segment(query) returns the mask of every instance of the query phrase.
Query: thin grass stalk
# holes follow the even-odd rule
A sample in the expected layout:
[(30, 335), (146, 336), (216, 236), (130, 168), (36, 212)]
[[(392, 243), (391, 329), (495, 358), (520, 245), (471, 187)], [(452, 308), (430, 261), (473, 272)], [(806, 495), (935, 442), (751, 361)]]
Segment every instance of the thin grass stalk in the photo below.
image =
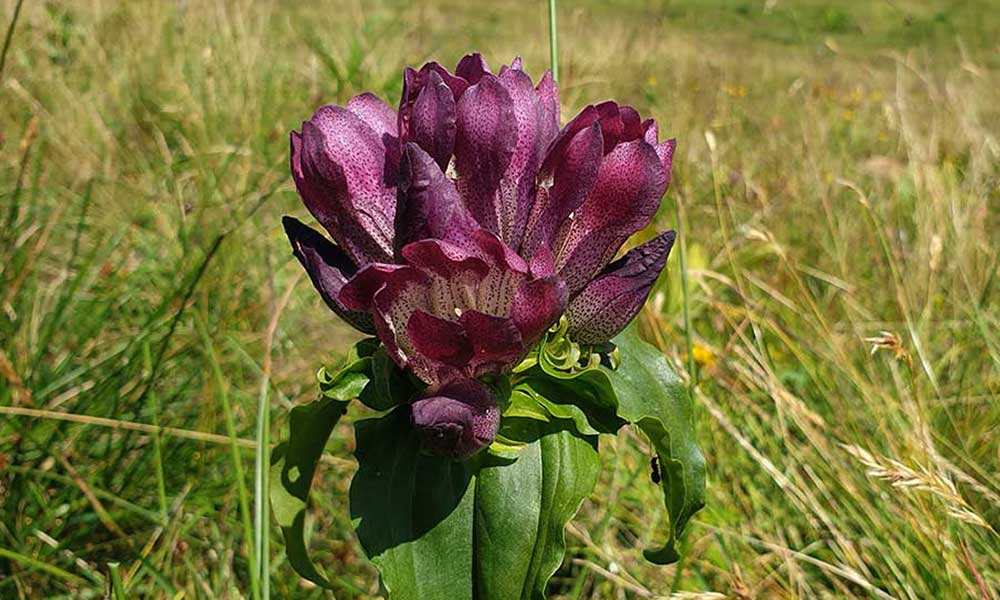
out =
[[(234, 475), (237, 485), (241, 518), (248, 559), (251, 565), (256, 564), (256, 550), (253, 545), (254, 535), (254, 529), (252, 525), (249, 497), (246, 485), (242, 461), (237, 440), (236, 428), (232, 409), (227, 392), (223, 375), (213, 347), (211, 339), (203, 321), (199, 315), (195, 314), (195, 322), (203, 341), (222, 406), (227, 434), (230, 441), (231, 458), (234, 470)], [(259, 572), (250, 568), (251, 598), (260, 599)]]
[(15, 6), (13, 14), (5, 36), (2, 51), (0, 51), (0, 80), (2, 80), (4, 70), (7, 56), (16, 26), (19, 18), (23, 0), (18, 0)]
[[(158, 396), (154, 391), (150, 389), (150, 400), (152, 404), (152, 416), (153, 426), (157, 429), (152, 432), (155, 469), (157, 485), (157, 491), (161, 515), (166, 520), (168, 507), (166, 494), (159, 420), (160, 407)], [(144, 368), (148, 374), (152, 369), (152, 360), (148, 340), (144, 340), (142, 348)]]
[[(682, 309), (687, 358), (689, 401), (694, 404), (697, 382), (697, 374), (693, 354), (693, 335), (690, 324), (688, 278), (687, 276), (685, 228), (682, 221), (683, 215), (680, 194), (675, 202), (675, 212), (676, 226), (679, 232), (678, 239), (678, 247), (682, 300)], [(690, 528), (684, 530), (678, 542), (681, 554), (680, 558), (675, 568), (675, 572), (671, 582), (670, 591), (671, 595), (675, 593), (680, 585), (683, 572), (683, 566), (688, 554), (685, 542)]]
[(269, 457), (270, 443), (269, 439), (270, 407), (269, 387), (271, 382), (269, 376), (266, 372), (262, 378), (258, 399), (255, 462), (254, 535), (255, 557), (254, 569), (260, 576), (260, 596), (262, 600), (269, 600), (269, 544)]
[(548, 4), (549, 20), (550, 56), (550, 62), (553, 79), (558, 82), (559, 78), (558, 71), (558, 50), (557, 29), (556, 6), (556, 0), (549, 0)]
[(109, 562), (108, 565), (109, 569), (113, 595), (114, 600), (126, 600), (126, 596), (120, 572), (120, 563), (116, 562)]

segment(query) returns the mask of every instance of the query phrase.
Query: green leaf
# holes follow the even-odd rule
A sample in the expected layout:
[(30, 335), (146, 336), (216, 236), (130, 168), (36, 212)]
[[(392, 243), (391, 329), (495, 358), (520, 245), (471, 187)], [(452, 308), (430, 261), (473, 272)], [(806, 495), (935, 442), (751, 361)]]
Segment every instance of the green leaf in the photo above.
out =
[(471, 598), (472, 555), (473, 473), (472, 464), (455, 462), (420, 454), (418, 438), (410, 425), (408, 410), (398, 409), (383, 417), (355, 422), (356, 457), (360, 467), (350, 486), (350, 510), (357, 534), (368, 556), (379, 570), (392, 599), (418, 598), (424, 600)]
[(533, 382), (529, 380), (519, 384), (514, 388), (511, 397), (511, 408), (504, 412), (504, 416), (522, 416), (546, 422), (556, 419), (571, 420), (580, 434), (587, 436), (597, 435), (600, 431), (590, 424), (587, 414), (575, 403), (563, 402), (561, 397), (563, 389), (558, 386), (548, 386), (550, 393), (554, 392), (555, 398), (550, 399), (531, 386)]
[[(518, 385), (518, 389), (530, 388), (533, 394), (545, 400), (544, 405), (550, 413), (565, 418), (570, 418), (577, 423), (581, 433), (588, 434), (590, 430), (602, 433), (614, 433), (627, 422), (618, 414), (618, 402), (610, 382), (602, 370), (597, 368), (576, 373), (569, 377), (553, 378), (542, 370), (533, 370), (527, 380)], [(580, 412), (572, 411), (576, 407)]]
[(342, 368), (332, 375), (325, 369), (319, 370), (318, 377), (321, 396), (319, 400), (291, 409), (289, 419), (289, 438), (274, 449), (271, 456), (270, 485), (269, 495), (272, 509), (284, 536), (289, 563), (303, 577), (323, 587), (332, 586), (318, 571), (308, 555), (304, 537), (304, 524), (309, 492), (317, 466), (327, 441), (334, 428), (346, 411), (349, 401), (361, 395), (371, 379), (372, 356), (378, 347), (378, 341), (368, 337), (351, 348)]
[(545, 585), (564, 560), (565, 549), (565, 525), (576, 513), (582, 502), (593, 490), (600, 470), (596, 437), (585, 438), (568, 429), (546, 433), (543, 423), (534, 422), (540, 438), (521, 451), (517, 461), (511, 464), (486, 466), (480, 471), (476, 485), (474, 530), (476, 571), (475, 580), (476, 599), (545, 599)]
[(358, 471), (351, 485), (351, 516), (364, 549), (378, 569), (392, 600), (499, 600), (543, 598), (546, 583), (562, 561), (565, 549), (563, 528), (595, 485), (599, 468), (595, 438), (583, 438), (570, 429), (556, 429), (556, 425), (523, 418), (535, 434), (514, 462), (503, 461), (484, 453), (465, 463), (423, 455), (405, 409), (398, 409), (383, 417), (356, 422)]
[(321, 394), (330, 399), (342, 401), (350, 401), (362, 394), (372, 377), (373, 357), (378, 351), (377, 341), (372, 338), (365, 338), (352, 347), (347, 356), (342, 367), (332, 375), (325, 368), (321, 368), (317, 375)]
[[(693, 406), (686, 388), (659, 351), (639, 338), (634, 322), (612, 342), (620, 349), (621, 363), (615, 370), (602, 366), (601, 371), (610, 383), (618, 400), (618, 414), (627, 421), (637, 424), (646, 434), (654, 446), (660, 461), (661, 480), (671, 524), (670, 537), (662, 547), (644, 551), (646, 559), (659, 564), (675, 562), (679, 557), (676, 547), (677, 540), (691, 516), (705, 504), (705, 461), (695, 439)], [(590, 372), (585, 377), (594, 378)]]
[(327, 440), (336, 424), (346, 411), (348, 403), (327, 398), (322, 398), (312, 403), (292, 408), (290, 415), (290, 433), (288, 441), (279, 444), (271, 454), (270, 500), (276, 519), (283, 532), (289, 564), (302, 576), (320, 586), (331, 587), (329, 582), (319, 573), (309, 557), (304, 538), (304, 522), (308, 496), (317, 465)]
[(378, 411), (386, 411), (400, 404), (407, 403), (417, 390), (410, 378), (387, 354), (385, 348), (381, 347), (372, 354), (370, 367), (371, 381), (367, 387), (358, 397), (366, 406)]

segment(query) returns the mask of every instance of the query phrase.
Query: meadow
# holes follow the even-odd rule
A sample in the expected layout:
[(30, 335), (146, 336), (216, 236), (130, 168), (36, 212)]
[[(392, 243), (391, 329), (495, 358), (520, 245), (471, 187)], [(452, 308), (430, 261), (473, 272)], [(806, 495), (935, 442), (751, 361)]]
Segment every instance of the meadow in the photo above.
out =
[[(673, 179), (654, 229), (677, 228), (682, 241), (640, 318), (641, 330), (694, 386), (700, 439), (708, 464), (708, 503), (689, 526), (680, 563), (663, 568), (642, 561), (640, 548), (667, 519), (658, 490), (650, 481), (649, 447), (637, 433), (602, 441), (603, 472), (596, 490), (567, 529), (567, 559), (549, 585), (552, 598), (1000, 598), (1000, 12), (990, 0), (801, 1), (771, 0), (569, 0), (559, 3), (560, 90), (564, 122), (586, 104), (609, 98), (632, 104), (678, 140)], [(396, 104), (402, 67), (433, 59), (452, 66), (465, 52), (480, 50), (495, 68), (519, 54), (536, 79), (549, 64), (546, 2), (189, 0), (150, 2), (2, 0), (0, 21), (6, 34), (0, 86), (0, 598), (103, 598), (116, 570), (127, 598), (250, 598), (255, 482), (256, 439), (282, 440), (290, 407), (315, 398), (317, 368), (336, 363), (358, 336), (326, 309), (293, 258), (279, 223), (283, 213), (305, 218), (288, 171), (288, 134), (316, 108), (370, 90)], [(376, 577), (355, 540), (346, 508), (354, 433), (347, 418), (335, 431), (313, 489), (309, 547), (342, 598), (378, 597)], [(270, 588), (272, 598), (334, 597), (302, 581), (287, 564), (278, 529), (271, 527)], [(258, 432), (260, 405), (269, 406), (269, 424)]]

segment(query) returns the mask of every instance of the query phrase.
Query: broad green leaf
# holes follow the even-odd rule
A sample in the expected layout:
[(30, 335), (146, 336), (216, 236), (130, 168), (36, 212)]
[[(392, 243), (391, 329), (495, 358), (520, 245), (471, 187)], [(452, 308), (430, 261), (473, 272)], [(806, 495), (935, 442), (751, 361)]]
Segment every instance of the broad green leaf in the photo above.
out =
[(670, 536), (662, 547), (644, 551), (644, 557), (653, 562), (666, 565), (679, 559), (675, 545), (680, 534), (692, 515), (705, 505), (705, 461), (695, 439), (693, 406), (686, 388), (658, 350), (639, 338), (635, 322), (613, 341), (620, 350), (621, 363), (615, 370), (602, 366), (601, 371), (610, 383), (618, 400), (618, 414), (627, 421), (637, 424), (646, 434), (654, 446), (660, 461), (661, 480), (671, 524)]
[[(556, 414), (563, 418), (570, 418), (577, 423), (582, 433), (587, 433), (591, 430), (603, 433), (614, 433), (626, 422), (618, 412), (618, 404), (613, 388), (602, 370), (598, 368), (575, 373), (572, 377), (555, 379), (548, 376), (546, 372), (539, 370), (532, 371), (528, 379), (519, 385), (520, 389), (529, 388), (533, 394), (545, 400), (545, 406), (550, 409), (550, 414)], [(578, 408), (580, 412), (572, 411), (571, 407)]]
[[(571, 420), (580, 434), (588, 436), (595, 435), (601, 432), (591, 425), (586, 414), (576, 403), (564, 402), (557, 396), (553, 399), (547, 397), (532, 387), (532, 380), (517, 384), (512, 393), (510, 409), (504, 412), (504, 416), (524, 416), (547, 422), (557, 419)], [(561, 391), (560, 386), (548, 386), (550, 393)]]
[(474, 531), (476, 571), (475, 578), (475, 599), (545, 599), (545, 585), (563, 561), (565, 550), (565, 525), (576, 513), (581, 503), (592, 492), (600, 470), (596, 437), (584, 438), (567, 429), (546, 433), (544, 424), (536, 421), (534, 425), (540, 437), (521, 451), (517, 461), (511, 464), (486, 466), (481, 469), (476, 482)]
[[(582, 410), (589, 425), (601, 433), (613, 433), (626, 423), (634, 423), (647, 434), (658, 455), (662, 473), (661, 482), (670, 519), (670, 534), (663, 546), (643, 553), (650, 561), (666, 565), (679, 559), (675, 544), (691, 516), (703, 506), (705, 491), (705, 462), (695, 438), (692, 404), (686, 389), (660, 352), (639, 338), (634, 321), (624, 332), (614, 339), (616, 361), (595, 361), (592, 354), (588, 365), (581, 367), (571, 360), (586, 352), (573, 350), (573, 343), (555, 333), (553, 341), (547, 341), (559, 351), (557, 355), (570, 357), (562, 362), (545, 359), (547, 349), (543, 347), (537, 367), (525, 371), (524, 380), (516, 389), (527, 386), (550, 404), (575, 405)], [(618, 367), (610, 368), (607, 362), (618, 362)]]
[(321, 394), (330, 399), (342, 401), (350, 401), (362, 394), (372, 377), (373, 356), (377, 351), (377, 341), (372, 338), (365, 338), (351, 348), (341, 368), (332, 374), (325, 368), (321, 368), (317, 375)]
[(357, 397), (367, 406), (378, 411), (386, 411), (400, 404), (407, 403), (416, 391), (416, 388), (408, 375), (396, 365), (394, 361), (387, 355), (385, 348), (381, 347), (371, 355), (370, 375), (371, 379), (370, 385)]
[(304, 538), (304, 521), (309, 491), (317, 465), (325, 445), (335, 425), (346, 411), (348, 403), (328, 398), (322, 398), (312, 403), (292, 408), (290, 415), (290, 432), (288, 441), (279, 444), (271, 454), (270, 500), (276, 519), (282, 529), (289, 563), (303, 577), (321, 586), (330, 587), (329, 583), (316, 569), (308, 555)]
[(421, 454), (405, 410), (398, 409), (386, 416), (356, 423), (358, 471), (351, 485), (351, 512), (361, 544), (378, 569), (392, 600), (507, 600), (544, 598), (545, 584), (562, 561), (565, 550), (564, 527), (596, 483), (599, 467), (595, 439), (578, 436), (567, 423), (549, 424), (530, 419), (520, 419), (534, 434), (513, 463), (483, 453), (464, 464)]
[(356, 456), (359, 466), (350, 488), (350, 510), (357, 534), (368, 556), (378, 569), (392, 600), (460, 600), (472, 598), (473, 490), (473, 466), (421, 454), (418, 440), (409, 423), (408, 410), (398, 409), (383, 417), (356, 422)]
[(321, 396), (319, 400), (291, 409), (289, 419), (289, 438), (274, 449), (271, 456), (271, 486), (269, 492), (271, 505), (284, 536), (289, 563), (303, 577), (321, 586), (330, 587), (330, 583), (318, 572), (308, 555), (304, 538), (304, 522), (309, 492), (318, 462), (332, 430), (346, 411), (349, 402), (363, 392), (371, 378), (372, 355), (377, 348), (377, 340), (366, 339), (359, 342), (350, 350), (342, 368), (332, 375), (322, 368), (318, 375)]

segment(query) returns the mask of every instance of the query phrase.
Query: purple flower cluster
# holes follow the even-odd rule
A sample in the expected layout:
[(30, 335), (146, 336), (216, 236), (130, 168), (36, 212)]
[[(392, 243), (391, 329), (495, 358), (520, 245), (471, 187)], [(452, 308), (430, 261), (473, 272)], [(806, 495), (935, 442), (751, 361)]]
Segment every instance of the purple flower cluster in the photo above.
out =
[(369, 92), (352, 98), (345, 107), (323, 106), (291, 136), (291, 170), (301, 199), (334, 242), (289, 216), (283, 222), (295, 253), (329, 307), (360, 331), (377, 335), (398, 365), (411, 371), (430, 387), (411, 408), (414, 423), (431, 451), (458, 457), (468, 456), (492, 441), (500, 421), (494, 397), (476, 378), (509, 372), (564, 313), (568, 319), (570, 339), (583, 344), (603, 343), (621, 331), (640, 310), (671, 249), (675, 232), (666, 232), (612, 262), (624, 241), (651, 222), (669, 182), (675, 140), (659, 141), (656, 122), (642, 119), (633, 108), (608, 102), (586, 107), (561, 130), (557, 89), (549, 71), (535, 87), (517, 59), (494, 75), (480, 54), (464, 56), (453, 73), (434, 62), (404, 72), (403, 94), (397, 112)]

